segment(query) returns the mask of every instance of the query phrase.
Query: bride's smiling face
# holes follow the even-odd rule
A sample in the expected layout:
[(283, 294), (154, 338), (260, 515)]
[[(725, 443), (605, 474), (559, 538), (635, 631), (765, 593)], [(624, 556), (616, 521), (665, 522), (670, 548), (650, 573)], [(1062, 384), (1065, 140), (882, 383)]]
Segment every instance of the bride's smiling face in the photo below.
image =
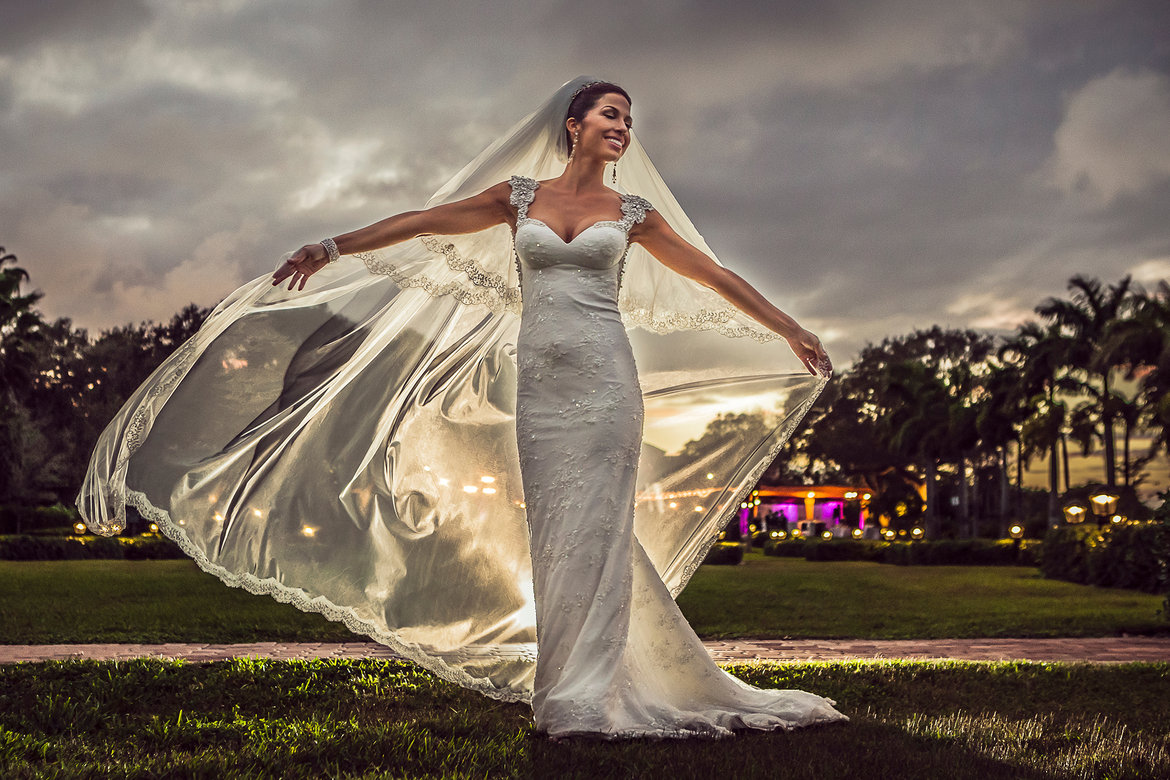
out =
[(629, 143), (632, 121), (630, 104), (625, 97), (617, 93), (608, 93), (601, 96), (593, 107), (589, 109), (580, 121), (570, 118), (566, 125), (570, 134), (579, 131), (577, 153), (600, 158), (606, 161), (615, 161), (621, 157)]

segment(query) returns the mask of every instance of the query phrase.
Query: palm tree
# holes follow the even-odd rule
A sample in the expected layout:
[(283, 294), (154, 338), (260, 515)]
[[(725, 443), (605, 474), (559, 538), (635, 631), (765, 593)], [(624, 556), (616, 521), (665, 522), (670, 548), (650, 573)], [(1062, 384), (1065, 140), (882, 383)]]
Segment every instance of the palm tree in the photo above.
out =
[(41, 296), (38, 292), (21, 294), (21, 284), (28, 279), (27, 271), (14, 265), (8, 269), (3, 266), (16, 263), (16, 257), (0, 246), (0, 497), (10, 498), (23, 469), (22, 453), (29, 429), (26, 411), (21, 403), (21, 398), (29, 396), (35, 380), (39, 359), (39, 351), (43, 341), (42, 320), (34, 306)]
[(925, 478), (925, 519), (928, 537), (938, 537), (937, 498), (937, 474), (939, 463), (947, 452), (951, 411), (951, 403), (945, 386), (938, 376), (923, 363), (915, 361), (903, 361), (891, 365), (885, 380), (884, 393), (891, 403), (889, 413), (883, 416), (888, 438), (894, 450), (905, 457), (922, 465)]
[(1048, 512), (1050, 523), (1059, 521), (1059, 450), (1067, 417), (1067, 407), (1057, 396), (1063, 392), (1077, 392), (1081, 384), (1067, 375), (1068, 358), (1077, 346), (1058, 326), (1051, 324), (1046, 327), (1034, 322), (1020, 325), (1015, 336), (1007, 340), (1000, 349), (1000, 358), (1016, 365), (1020, 373), (1020, 390), (1026, 399), (1025, 406), (1029, 413), (1020, 426), (1024, 459), (1045, 452), (1049, 459), (1049, 503)]
[(1018, 515), (1022, 488), (1023, 448), (1021, 437), (1022, 427), (1030, 412), (1022, 384), (1022, 372), (1019, 366), (996, 361), (981, 383), (976, 424), (980, 441), (986, 450), (993, 454), (998, 469), (1000, 490), (999, 503), (999, 514), (1002, 525), (1001, 534), (1007, 536), (1007, 521), (1011, 514), (1010, 481), (1008, 470), (1008, 456), (1010, 444), (1015, 444), (1017, 473), (1015, 510)]
[(1141, 422), (1154, 433), (1154, 451), (1160, 448), (1170, 454), (1170, 286), (1164, 280), (1153, 293), (1148, 294), (1138, 288), (1131, 296), (1132, 304), (1127, 316), (1111, 323), (1106, 332), (1102, 347), (1102, 361), (1121, 367), (1127, 380), (1139, 379), (1138, 397), (1131, 402), (1116, 397), (1113, 406), (1126, 424), (1126, 450), (1131, 427)]
[(1124, 316), (1132, 298), (1132, 278), (1127, 275), (1118, 284), (1106, 287), (1097, 279), (1076, 275), (1067, 284), (1072, 296), (1068, 299), (1050, 298), (1036, 308), (1036, 312), (1047, 322), (1059, 328), (1062, 333), (1072, 339), (1068, 355), (1069, 367), (1077, 374), (1085, 377), (1082, 389), (1090, 395), (1100, 427), (1099, 435), (1104, 445), (1105, 482), (1108, 487), (1116, 486), (1116, 459), (1113, 421), (1116, 413), (1112, 400), (1111, 375), (1118, 365), (1110, 360), (1110, 352), (1104, 348), (1107, 329)]

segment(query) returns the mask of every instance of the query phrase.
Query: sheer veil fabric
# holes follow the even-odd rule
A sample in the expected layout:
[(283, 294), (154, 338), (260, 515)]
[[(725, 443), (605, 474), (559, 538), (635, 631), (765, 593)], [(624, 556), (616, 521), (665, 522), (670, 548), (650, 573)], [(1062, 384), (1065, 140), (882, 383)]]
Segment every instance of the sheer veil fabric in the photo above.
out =
[[(532, 565), (516, 443), (516, 344), (522, 304), (512, 233), (505, 224), (471, 235), (425, 237), (377, 251), (343, 258), (315, 274), (304, 291), (286, 291), (262, 276), (221, 301), (199, 332), (153, 373), (103, 431), (76, 503), (94, 533), (115, 535), (125, 527), (127, 504), (156, 524), (205, 570), (225, 582), (340, 621), (447, 679), (501, 700), (532, 700), (536, 637)], [(631, 338), (645, 410), (635, 503), (634, 532), (670, 594), (676, 596), (828, 379), (807, 376), (779, 338), (702, 286), (676, 274), (633, 244), (623, 259), (618, 309)], [(515, 175), (541, 180), (561, 174), (567, 157), (562, 124), (571, 94), (590, 78), (573, 79), (466, 166), (428, 201), (427, 206), (462, 199)], [(620, 165), (618, 190), (645, 197), (684, 239), (712, 254), (633, 137)], [(746, 340), (760, 342), (734, 369), (721, 368), (719, 356)]]

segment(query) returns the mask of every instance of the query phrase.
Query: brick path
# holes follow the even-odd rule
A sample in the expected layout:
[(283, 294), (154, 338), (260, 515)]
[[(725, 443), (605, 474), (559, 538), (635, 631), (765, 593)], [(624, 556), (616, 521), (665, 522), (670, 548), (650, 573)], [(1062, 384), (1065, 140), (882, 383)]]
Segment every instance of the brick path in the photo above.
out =
[[(891, 640), (715, 640), (704, 643), (717, 663), (760, 661), (829, 661), (881, 659), (927, 659), (1065, 661), (1108, 663), (1137, 661), (1170, 662), (1170, 637), (1122, 637), (1092, 638)], [(290, 643), (264, 642), (244, 644), (90, 644), (68, 645), (0, 645), (0, 663), (70, 659), (121, 660), (145, 657), (189, 660), (195, 662), (214, 661), (245, 657), (280, 659), (336, 658), (343, 659), (379, 658), (392, 659), (396, 655), (386, 646), (367, 642), (331, 643)]]

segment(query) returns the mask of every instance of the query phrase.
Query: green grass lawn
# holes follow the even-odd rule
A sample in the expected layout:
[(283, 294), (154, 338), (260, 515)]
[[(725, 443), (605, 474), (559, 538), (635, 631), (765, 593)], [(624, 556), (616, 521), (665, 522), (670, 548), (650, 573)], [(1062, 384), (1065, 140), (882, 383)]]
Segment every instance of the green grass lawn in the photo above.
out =
[[(706, 637), (899, 638), (1026, 636), (1088, 636), (1165, 632), (1170, 626), (1158, 613), (1161, 597), (1125, 590), (1097, 588), (1043, 579), (1036, 569), (1016, 567), (901, 567), (865, 562), (815, 562), (750, 554), (743, 566), (702, 566), (678, 602), (699, 634)], [(0, 643), (151, 642), (343, 641), (361, 639), (342, 626), (258, 595), (227, 587), (188, 561), (98, 561), (0, 562)]]
[(40, 777), (371, 778), (379, 777), (602, 778), (842, 778), (955, 779), (1148, 778), (1170, 776), (1169, 664), (1090, 665), (890, 662), (740, 666), (731, 671), (756, 686), (810, 690), (835, 699), (852, 722), (786, 732), (745, 734), (721, 741), (550, 742), (534, 732), (527, 705), (499, 703), (444, 682), (406, 663), (371, 661), (288, 662), (241, 660), (203, 665), (145, 660), (119, 663), (76, 662), (0, 666), (0, 776), (9, 779)]
[(698, 632), (707, 637), (879, 638), (891, 639), (969, 637), (1079, 636), (1170, 633), (1170, 624), (1160, 613), (1164, 597), (1129, 590), (1093, 587), (1043, 578), (1038, 569), (1027, 567), (931, 566), (897, 566), (868, 562), (812, 562), (801, 559), (767, 557), (757, 553), (748, 555), (741, 566), (703, 566), (677, 600), (681, 608)]

